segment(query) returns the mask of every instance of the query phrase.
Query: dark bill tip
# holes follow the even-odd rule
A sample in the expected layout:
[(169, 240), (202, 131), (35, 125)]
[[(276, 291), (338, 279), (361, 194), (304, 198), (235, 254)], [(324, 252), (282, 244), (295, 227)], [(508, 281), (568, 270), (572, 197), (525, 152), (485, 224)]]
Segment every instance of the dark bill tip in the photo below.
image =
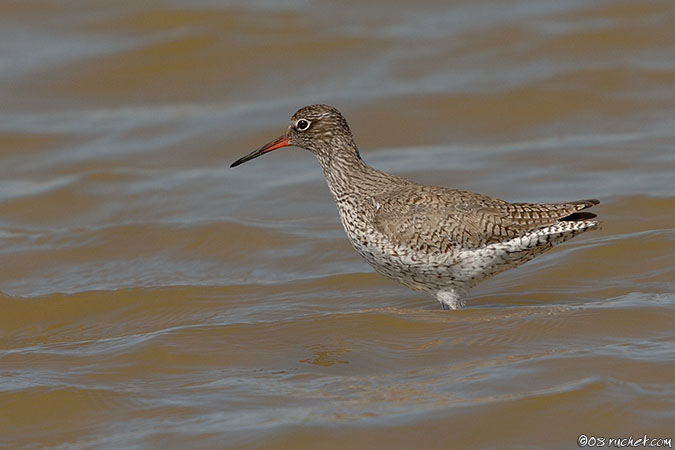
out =
[(236, 167), (237, 166), (247, 161), (243, 159), (245, 158), (240, 158), (240, 159), (234, 162), (230, 165), (230, 168)]
[(230, 167), (235, 167), (240, 165), (248, 161), (264, 154), (271, 151), (275, 150), (279, 148), (285, 147), (290, 145), (287, 135), (283, 135), (278, 138), (268, 143), (256, 150), (232, 163)]

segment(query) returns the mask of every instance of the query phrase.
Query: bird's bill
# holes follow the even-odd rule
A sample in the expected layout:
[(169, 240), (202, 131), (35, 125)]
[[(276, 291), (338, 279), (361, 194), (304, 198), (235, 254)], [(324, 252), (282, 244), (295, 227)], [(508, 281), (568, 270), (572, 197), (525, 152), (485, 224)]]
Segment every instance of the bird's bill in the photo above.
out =
[(290, 144), (288, 137), (286, 135), (282, 135), (276, 139), (264, 145), (258, 149), (232, 163), (230, 167), (235, 167), (243, 163), (258, 157), (264, 154), (283, 147), (289, 146)]

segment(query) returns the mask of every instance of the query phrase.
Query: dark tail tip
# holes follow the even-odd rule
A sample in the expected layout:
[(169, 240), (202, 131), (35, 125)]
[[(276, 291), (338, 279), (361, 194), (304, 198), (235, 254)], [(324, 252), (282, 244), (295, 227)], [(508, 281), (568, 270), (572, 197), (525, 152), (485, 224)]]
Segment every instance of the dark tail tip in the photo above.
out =
[(571, 221), (569, 222), (588, 220), (597, 217), (597, 215), (593, 213), (587, 212), (575, 212), (575, 213), (559, 219), (559, 221)]

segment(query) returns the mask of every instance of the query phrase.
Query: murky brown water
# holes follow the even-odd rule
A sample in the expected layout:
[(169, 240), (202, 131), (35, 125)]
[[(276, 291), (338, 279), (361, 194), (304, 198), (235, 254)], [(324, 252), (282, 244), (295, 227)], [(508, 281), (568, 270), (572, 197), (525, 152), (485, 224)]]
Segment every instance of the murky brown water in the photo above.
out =
[[(24, 0), (0, 3), (0, 448), (119, 448), (575, 448), (579, 436), (675, 438), (675, 6), (674, 2), (517, 0), (343, 3), (259, 0), (250, 2), (163, 0), (139, 2)], [(296, 108), (315, 101), (336, 104), (348, 118), (365, 159), (375, 166), (426, 183), (470, 189), (514, 201), (558, 201), (597, 197), (604, 228), (579, 237), (531, 263), (473, 289), (469, 309), (443, 313), (434, 300), (375, 275), (348, 245), (317, 163), (310, 154), (293, 148), (279, 151), (234, 170), (228, 163), (279, 134)]]

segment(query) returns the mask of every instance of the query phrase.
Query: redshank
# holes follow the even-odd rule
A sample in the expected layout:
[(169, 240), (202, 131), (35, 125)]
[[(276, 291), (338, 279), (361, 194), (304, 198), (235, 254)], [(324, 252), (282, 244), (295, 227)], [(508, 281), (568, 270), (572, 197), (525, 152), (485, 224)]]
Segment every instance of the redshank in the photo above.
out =
[(579, 211), (596, 205), (600, 201), (593, 199), (550, 204), (527, 203), (511, 203), (474, 192), (417, 184), (402, 177), (385, 173), (371, 167), (362, 160), (347, 122), (337, 109), (327, 105), (318, 104), (302, 107), (292, 117), (286, 133), (233, 163), (234, 167), (271, 151), (288, 146), (300, 147), (313, 153), (317, 158), (337, 205), (342, 224), (353, 247), (376, 271), (413, 289), (430, 293), (440, 302), (443, 309), (457, 309), (463, 307), (467, 290), (488, 277), (528, 261), (578, 234), (598, 226), (595, 214)]

